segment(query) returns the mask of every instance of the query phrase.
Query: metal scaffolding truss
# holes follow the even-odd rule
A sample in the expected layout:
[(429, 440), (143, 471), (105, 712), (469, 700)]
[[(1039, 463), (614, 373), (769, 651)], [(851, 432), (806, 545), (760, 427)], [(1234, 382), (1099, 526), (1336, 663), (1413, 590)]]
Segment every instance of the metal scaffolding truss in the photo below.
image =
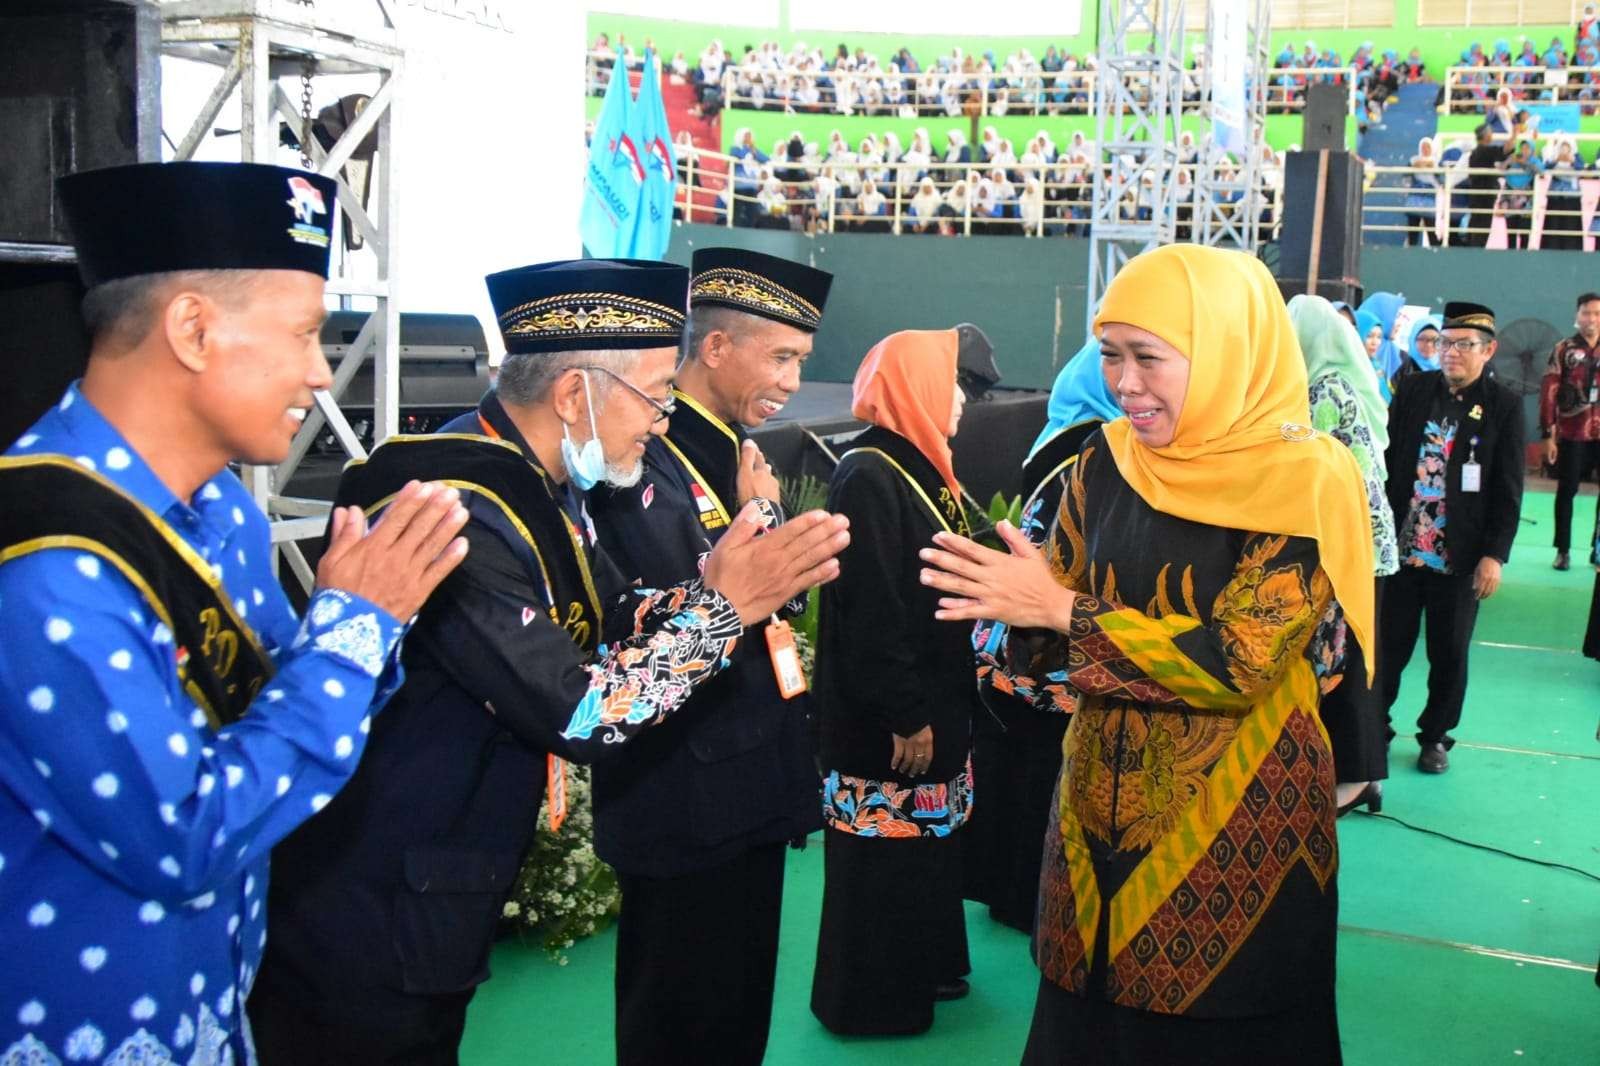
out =
[[(1261, 182), (1261, 145), (1265, 144), (1266, 100), (1270, 74), (1269, 40), (1270, 0), (1213, 0), (1207, 6), (1206, 43), (1218, 41), (1217, 22), (1221, 4), (1241, 6), (1246, 20), (1245, 95), (1245, 125), (1248, 147), (1236, 161), (1210, 133), (1202, 138), (1194, 187), (1194, 241), (1199, 244), (1234, 247), (1254, 254), (1260, 244), (1260, 220), (1264, 206)], [(1218, 66), (1213, 55), (1208, 55), (1203, 71), (1204, 114), (1213, 131), (1216, 127), (1217, 109), (1214, 79)], [(1231, 177), (1222, 177), (1224, 167), (1231, 171)]]
[[(1093, 95), (1100, 166), (1095, 168), (1090, 236), (1090, 267), (1087, 299), (1089, 320), (1094, 317), (1109, 281), (1132, 255), (1174, 240), (1178, 128), (1182, 110), (1183, 0), (1106, 0), (1101, 5), (1099, 64)], [(1130, 202), (1131, 217), (1124, 218), (1124, 202)]]
[[(314, 137), (302, 137), (316, 171), (337, 181), (342, 225), (354, 228), (377, 258), (376, 281), (359, 281), (350, 276), (349, 256), (334, 254), (335, 272), (326, 289), (331, 296), (373, 298), (377, 305), (336, 369), (331, 389), (316, 394), (316, 409), (308, 415), (287, 459), (275, 468), (246, 466), (240, 474), (271, 521), (272, 540), (307, 589), (315, 577), (295, 542), (322, 534), (330, 503), (279, 495), (316, 439), (328, 429), (351, 458), (365, 458), (362, 443), (337, 403), (369, 354), (374, 360), (374, 439), (379, 442), (398, 430), (399, 382), (398, 310), (393, 281), (397, 250), (394, 126), (403, 62), (387, 0), (365, 0), (372, 27), (345, 22), (355, 14), (355, 0), (343, 0), (325, 10), (300, 0), (162, 0), (162, 54), (208, 63), (221, 69), (218, 81), (176, 145), (176, 160), (191, 159), (237, 86), (241, 103), (241, 161), (276, 161), (280, 119), (301, 132), (303, 112), (276, 81), (282, 77), (376, 74), (379, 84), (370, 101), (331, 148), (325, 150)], [(347, 180), (346, 163), (375, 128), (378, 148), (372, 163), (370, 212)]]

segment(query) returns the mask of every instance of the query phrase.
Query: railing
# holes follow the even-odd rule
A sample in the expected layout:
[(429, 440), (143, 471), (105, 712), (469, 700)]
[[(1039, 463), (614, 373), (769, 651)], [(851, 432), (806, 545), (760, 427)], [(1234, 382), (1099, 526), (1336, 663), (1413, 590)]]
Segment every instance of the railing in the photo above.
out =
[[(883, 71), (832, 71), (794, 67), (756, 72), (730, 65), (723, 70), (719, 83), (724, 107), (741, 110), (764, 110), (800, 113), (902, 117), (943, 116), (951, 118), (975, 116), (1092, 114), (1092, 95), (1099, 73), (1091, 68), (1053, 72), (969, 72), (936, 70), (914, 73)], [(1297, 113), (1303, 109), (1306, 85), (1321, 82), (1347, 86), (1349, 114), (1356, 112), (1355, 68), (1289, 67), (1269, 71), (1266, 104), (1270, 113)], [(586, 64), (586, 91), (590, 96), (603, 94), (617, 59), (590, 52)], [(1203, 110), (1202, 71), (1184, 71), (1184, 112), (1195, 115)], [(1128, 88), (1136, 95), (1148, 85), (1148, 74), (1135, 73), (1127, 76)], [(688, 77), (698, 78), (698, 71), (692, 68)]]
[(1493, 108), (1502, 89), (1511, 91), (1513, 107), (1528, 103), (1584, 103), (1584, 113), (1593, 114), (1600, 105), (1600, 67), (1581, 67), (1571, 66), (1559, 68), (1508, 66), (1455, 66), (1447, 69), (1444, 84), (1446, 107), (1450, 113), (1482, 113)]
[[(1070, 168), (1061, 176), (1057, 167), (1018, 163), (997, 167), (979, 164), (775, 161), (758, 165), (754, 172), (737, 157), (681, 147), (675, 219), (734, 227), (787, 229), (813, 233), (862, 232), (957, 235), (1087, 236), (1093, 193), (1093, 165)], [(1274, 234), (1279, 224), (1279, 200), (1276, 169), (1263, 174), (1263, 228)], [(987, 202), (977, 189), (998, 170), (1003, 170), (1015, 194)], [(1186, 239), (1193, 219), (1193, 197), (1181, 198), (1175, 219), (1180, 239)], [(1149, 217), (1146, 197), (1131, 197), (1124, 203), (1128, 218)], [(931, 182), (939, 202), (919, 197), (924, 178)], [(1193, 189), (1198, 165), (1183, 165)], [(1245, 202), (1243, 185), (1235, 191), (1238, 203)], [(1038, 184), (1029, 191), (1029, 178)]]
[[(1490, 248), (1554, 248), (1593, 251), (1595, 242), (1591, 232), (1600, 198), (1600, 176), (1585, 176), (1594, 172), (1566, 170), (1529, 176), (1525, 183), (1499, 169), (1370, 167), (1371, 184), (1365, 193), (1362, 233), (1404, 233), (1408, 244), (1486, 246)], [(1386, 178), (1397, 179), (1394, 184), (1384, 184)]]

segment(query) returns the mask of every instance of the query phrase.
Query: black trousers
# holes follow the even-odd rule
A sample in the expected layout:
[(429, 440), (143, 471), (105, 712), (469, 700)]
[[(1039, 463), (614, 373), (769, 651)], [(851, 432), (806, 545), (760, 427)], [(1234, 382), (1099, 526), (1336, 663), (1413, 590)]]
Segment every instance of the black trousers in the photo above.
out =
[(272, 967), (265, 967), (250, 994), (246, 1006), (260, 1066), (459, 1066), (458, 1052), (474, 990), (450, 995), (404, 997), (395, 1003), (401, 1014), (381, 1010), (353, 1011), (337, 1026), (327, 1025), (274, 983)]
[[(1346, 783), (1381, 780), (1388, 777), (1386, 726), (1380, 655), (1374, 655), (1370, 680), (1364, 671), (1362, 650), (1352, 631), (1348, 637), (1343, 679), (1335, 689), (1322, 698), (1320, 712), (1329, 737), (1333, 755), (1337, 782)], [(1382, 606), (1385, 579), (1378, 578), (1376, 600), (1380, 636), (1382, 632)]]
[(1426, 648), (1429, 665), (1427, 702), (1417, 721), (1417, 740), (1424, 746), (1441, 741), (1448, 749), (1455, 743), (1449, 732), (1459, 724), (1467, 687), (1469, 648), (1479, 604), (1472, 587), (1473, 573), (1444, 575), (1421, 567), (1402, 566), (1400, 573), (1383, 579), (1384, 587), (1378, 626), (1383, 703), (1386, 713), (1391, 713), (1400, 691), (1401, 676), (1411, 658), (1421, 626), (1426, 619)]
[(1567, 552), (1571, 549), (1574, 500), (1582, 483), (1600, 471), (1600, 441), (1581, 441), (1559, 440), (1555, 466), (1557, 481), (1554, 546), (1559, 552)]
[(781, 842), (754, 847), (721, 866), (678, 877), (652, 878), (618, 873), (623, 899), (618, 925), (615, 979), (615, 1018), (617, 1061), (622, 1066), (674, 1066), (715, 1062), (729, 1066), (757, 1066), (763, 1059), (768, 1039), (776, 967), (786, 845)]
[(1593, 659), (1600, 660), (1600, 573), (1597, 572), (1584, 642), (1582, 650), (1584, 655)]

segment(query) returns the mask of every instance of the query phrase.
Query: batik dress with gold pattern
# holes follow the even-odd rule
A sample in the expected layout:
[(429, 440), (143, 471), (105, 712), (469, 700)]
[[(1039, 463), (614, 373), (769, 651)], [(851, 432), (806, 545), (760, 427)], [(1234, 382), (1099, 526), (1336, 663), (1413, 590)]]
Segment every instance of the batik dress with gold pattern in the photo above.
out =
[(1041, 700), (1066, 687), (1078, 696), (1078, 708), (1063, 742), (1064, 763), (1045, 851), (1033, 952), (1044, 977), (1071, 993), (1159, 1013), (1205, 1017), (1266, 1015), (1297, 1006), (1317, 989), (1331, 997), (1336, 867), (1332, 758), (1317, 713), (1319, 693), (1308, 646), (1333, 594), (1312, 539), (1207, 526), (1156, 511), (1131, 489), (1098, 435), (1088, 443), (1068, 483), (1046, 551), (1058, 579), (1078, 593), (1068, 634), (1016, 632), (1009, 641), (1009, 666), (1037, 682)]

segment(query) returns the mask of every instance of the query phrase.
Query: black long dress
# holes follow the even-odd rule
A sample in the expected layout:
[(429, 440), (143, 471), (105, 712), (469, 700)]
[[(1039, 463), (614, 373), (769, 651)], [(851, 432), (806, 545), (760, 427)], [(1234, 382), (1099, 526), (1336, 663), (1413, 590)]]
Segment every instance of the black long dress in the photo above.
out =
[[(1072, 702), (1042, 710), (1014, 690), (987, 665), (979, 665), (979, 710), (974, 719), (973, 776), (982, 786), (982, 804), (976, 805), (965, 829), (962, 850), (965, 897), (988, 905), (991, 918), (1026, 933), (1033, 929), (1044, 840), (1050, 820), (1050, 800), (1061, 765), (1061, 747)], [(1031, 489), (1023, 504), (1021, 528), (1034, 543), (1042, 543), (1057, 512), (1066, 478), (1081, 446), (1100, 424), (1096, 419), (1065, 427), (1038, 448), (1023, 466), (1023, 484)]]
[[(972, 799), (969, 753), (975, 689), (970, 624), (934, 620), (938, 593), (918, 580), (922, 564), (917, 554), (940, 529), (966, 534), (964, 509), (933, 466), (909, 440), (874, 426), (858, 436), (831, 478), (827, 507), (851, 521), (851, 544), (840, 556), (841, 576), (822, 588), (814, 689), (823, 732), (825, 887), (811, 1002), (812, 1011), (831, 1031), (843, 1034), (913, 1034), (931, 1027), (936, 986), (969, 972), (958, 844)], [(892, 733), (907, 738), (927, 726), (933, 729), (933, 759), (924, 773), (908, 777), (891, 770)]]

